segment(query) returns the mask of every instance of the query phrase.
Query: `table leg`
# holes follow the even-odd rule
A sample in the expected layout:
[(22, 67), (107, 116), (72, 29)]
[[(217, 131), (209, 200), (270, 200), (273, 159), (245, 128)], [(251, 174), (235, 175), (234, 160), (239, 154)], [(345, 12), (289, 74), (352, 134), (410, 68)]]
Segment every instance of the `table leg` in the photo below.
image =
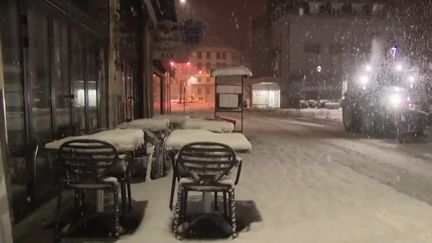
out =
[(104, 210), (104, 191), (102, 190), (97, 190), (96, 195), (96, 211), (99, 212), (103, 212)]
[(212, 194), (213, 193), (205, 191), (207, 192), (203, 192), (202, 196), (203, 208), (203, 212), (206, 213), (211, 213), (212, 211), (211, 201), (212, 199)]

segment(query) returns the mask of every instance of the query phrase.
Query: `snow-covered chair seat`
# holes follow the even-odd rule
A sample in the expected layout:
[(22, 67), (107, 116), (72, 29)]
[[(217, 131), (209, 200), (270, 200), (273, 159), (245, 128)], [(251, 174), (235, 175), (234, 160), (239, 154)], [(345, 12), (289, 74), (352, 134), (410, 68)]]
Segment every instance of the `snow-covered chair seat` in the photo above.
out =
[[(233, 180), (227, 176), (233, 167), (240, 163), (233, 149), (224, 144), (204, 142), (198, 142), (185, 145), (179, 152), (177, 156), (174, 168), (174, 175), (180, 175), (178, 169), (181, 168), (185, 177), (179, 179), (177, 202), (173, 227), (173, 231), (177, 238), (181, 233), (179, 229), (185, 232), (185, 229), (192, 226), (188, 223), (183, 224), (187, 214), (186, 210), (188, 199), (188, 193), (192, 191), (215, 194), (215, 207), (217, 210), (217, 193), (221, 192), (223, 196), (223, 210), (225, 218), (228, 218), (232, 229), (233, 237), (236, 236), (235, 202), (234, 187), (238, 181), (241, 169), (241, 164), (237, 172), (237, 178)], [(203, 202), (204, 204), (209, 202)]]

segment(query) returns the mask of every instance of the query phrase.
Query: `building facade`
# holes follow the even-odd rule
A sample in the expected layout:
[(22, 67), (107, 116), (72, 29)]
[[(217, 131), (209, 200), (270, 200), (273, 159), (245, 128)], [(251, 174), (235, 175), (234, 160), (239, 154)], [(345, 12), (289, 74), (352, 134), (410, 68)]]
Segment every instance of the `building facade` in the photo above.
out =
[[(264, 41), (252, 43), (253, 70), (259, 70), (257, 79), (273, 82), (278, 82), (281, 89), (281, 106), (286, 107), (294, 104), (298, 99), (340, 99), (342, 95), (342, 83), (354, 69), (369, 59), (373, 39), (379, 38), (389, 45), (398, 42), (397, 38), (398, 34), (394, 23), (387, 19), (387, 10), (384, 4), (376, 1), (319, 1), (269, 1), (269, 18), (253, 25), (252, 34)], [(264, 68), (260, 57), (267, 61), (268, 66)]]
[[(116, 127), (118, 123), (131, 119), (141, 118), (169, 111), (169, 84), (172, 77), (169, 66), (161, 64), (161, 60), (154, 58), (153, 51), (155, 32), (159, 23), (163, 21), (177, 22), (174, 1), (145, 0), (95, 0), (91, 1), (39, 0), (0, 0), (0, 39), (2, 54), (0, 59), (1, 101), (0, 117), (6, 118), (0, 124), (0, 135), (1, 155), (5, 158), (4, 171), (12, 225), (15, 232), (29, 230), (21, 228), (20, 223), (52, 198), (56, 188), (55, 167), (54, 161), (44, 149), (44, 143), (66, 136), (87, 134), (103, 129)], [(0, 195), (4, 195), (3, 184), (0, 183)], [(0, 180), (3, 173), (0, 169)]]
[(215, 86), (214, 79), (211, 75), (211, 71), (216, 68), (236, 66), (242, 64), (243, 58), (239, 51), (232, 48), (224, 47), (205, 47), (204, 46), (192, 50), (187, 63), (176, 64), (176, 79), (171, 86), (172, 101), (181, 101), (183, 96), (185, 84), (186, 84), (186, 100), (190, 100), (210, 103), (214, 103), (215, 97)]

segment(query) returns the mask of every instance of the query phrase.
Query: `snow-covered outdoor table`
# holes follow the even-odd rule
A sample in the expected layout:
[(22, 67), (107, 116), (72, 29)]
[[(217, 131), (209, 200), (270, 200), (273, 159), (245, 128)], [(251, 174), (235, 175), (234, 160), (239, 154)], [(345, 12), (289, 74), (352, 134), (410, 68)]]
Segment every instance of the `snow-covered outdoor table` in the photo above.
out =
[(234, 126), (232, 123), (224, 121), (212, 120), (192, 119), (187, 119), (182, 126), (182, 128), (187, 129), (199, 129), (220, 133), (230, 133), (234, 130)]
[(139, 129), (115, 129), (113, 130), (109, 130), (89, 135), (76, 136), (72, 136), (50, 142), (50, 143), (45, 144), (45, 148), (49, 150), (58, 150), (63, 143), (71, 140), (78, 139), (94, 139), (103, 141), (111, 144), (117, 148), (121, 152), (127, 152), (134, 151), (138, 149), (144, 145), (144, 132)]
[(170, 123), (170, 125), (177, 126), (181, 126), (186, 120), (190, 119), (190, 117), (189, 115), (181, 114), (166, 114), (162, 115), (156, 115), (152, 118), (157, 119), (168, 119)]
[(169, 128), (170, 120), (165, 118), (149, 118), (145, 119), (140, 119), (134, 120), (130, 122), (121, 123), (118, 127), (118, 128), (123, 129), (133, 128), (134, 129), (140, 129), (144, 131), (158, 132), (161, 131), (166, 130)]
[(180, 129), (174, 131), (170, 134), (165, 142), (166, 149), (169, 151), (179, 151), (184, 145), (195, 142), (211, 142), (224, 144), (232, 148), (234, 151), (242, 153), (243, 152), (249, 152), (252, 150), (252, 146), (248, 139), (244, 135), (240, 133), (216, 133), (205, 130), (197, 129)]

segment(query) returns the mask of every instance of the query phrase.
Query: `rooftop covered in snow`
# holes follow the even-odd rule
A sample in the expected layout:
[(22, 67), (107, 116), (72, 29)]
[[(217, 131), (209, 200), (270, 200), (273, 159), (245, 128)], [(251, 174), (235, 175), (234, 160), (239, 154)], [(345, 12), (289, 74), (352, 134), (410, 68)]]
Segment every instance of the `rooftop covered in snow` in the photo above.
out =
[(246, 67), (241, 65), (241, 66), (230, 67), (224, 68), (220, 68), (213, 70), (212, 75), (213, 76), (252, 76), (252, 72)]

